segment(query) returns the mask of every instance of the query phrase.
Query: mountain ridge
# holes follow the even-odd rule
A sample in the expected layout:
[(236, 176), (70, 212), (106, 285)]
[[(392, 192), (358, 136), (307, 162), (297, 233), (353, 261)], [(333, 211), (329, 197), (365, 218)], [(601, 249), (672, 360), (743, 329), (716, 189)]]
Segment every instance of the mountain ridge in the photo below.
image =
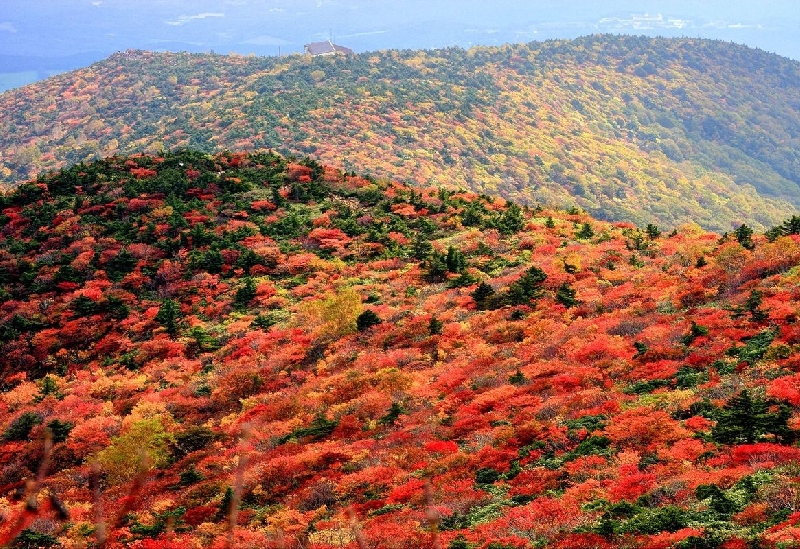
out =
[(268, 58), (126, 51), (85, 69), (2, 95), (0, 173), (6, 185), (57, 166), (101, 155), (190, 147), (206, 150), (274, 148), (285, 154), (309, 155), (346, 171), (352, 165), (378, 176), (404, 179), (420, 184), (452, 184), (526, 203), (581, 208), (599, 217), (675, 227), (691, 221), (723, 233), (745, 222), (762, 231), (792, 214), (800, 204), (798, 142), (800, 138), (800, 64), (759, 50), (707, 40), (593, 36), (575, 40), (464, 49), (371, 52), (346, 58)]

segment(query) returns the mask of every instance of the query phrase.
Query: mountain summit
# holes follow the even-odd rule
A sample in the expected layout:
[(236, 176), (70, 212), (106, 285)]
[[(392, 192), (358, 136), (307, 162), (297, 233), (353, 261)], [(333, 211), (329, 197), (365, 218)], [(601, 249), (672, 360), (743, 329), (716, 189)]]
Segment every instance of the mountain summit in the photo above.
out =
[(674, 227), (690, 221), (723, 233), (745, 223), (759, 230), (778, 224), (800, 207), (800, 63), (730, 43), (690, 39), (662, 39), (599, 35), (575, 40), (463, 49), (385, 51), (343, 56), (296, 56), (273, 58), (126, 51), (87, 68), (0, 95), (0, 180), (10, 186), (46, 170), (102, 156), (189, 147), (206, 151), (272, 148), (286, 154), (309, 155), (347, 172), (356, 166), (375, 176), (398, 178), (417, 184), (462, 186), (480, 193), (498, 194), (521, 203), (580, 208), (599, 218)]

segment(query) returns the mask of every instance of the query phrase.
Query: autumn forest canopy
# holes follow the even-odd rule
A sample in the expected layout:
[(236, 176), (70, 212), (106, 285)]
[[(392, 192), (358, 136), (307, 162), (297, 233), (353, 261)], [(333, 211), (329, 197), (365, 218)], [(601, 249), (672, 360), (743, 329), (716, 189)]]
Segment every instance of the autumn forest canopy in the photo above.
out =
[(600, 219), (659, 225), (671, 229), (691, 221), (721, 234), (744, 224), (762, 232), (791, 216), (800, 204), (800, 65), (794, 61), (732, 43), (695, 39), (668, 39), (599, 35), (572, 40), (489, 47), (388, 51), (322, 58), (295, 56), (275, 58), (125, 51), (89, 67), (0, 95), (0, 182), (10, 187), (48, 170), (112, 155), (190, 148), (203, 151), (272, 149), (284, 154), (309, 155), (334, 168), (430, 186), (460, 187), (534, 206), (581, 209)]
[(126, 51), (88, 67), (0, 95), (0, 277), (0, 546), (14, 548), (265, 549), (639, 549), (780, 549), (797, 547), (800, 529), (800, 63), (742, 46), (700, 39), (658, 39), (601, 35), (567, 41), (421, 51), (397, 50), (321, 58), (294, 56), (274, 58)]
[(800, 218), (791, 215), (762, 232), (742, 223), (722, 236), (688, 223), (675, 228), (598, 220), (581, 209), (521, 205), (456, 185), (416, 186), (270, 151), (217, 153), (178, 149), (158, 155), (113, 156), (40, 175), (0, 197), (0, 543), (11, 547), (280, 548), (693, 548), (790, 547), (798, 537), (800, 478), (800, 289)]

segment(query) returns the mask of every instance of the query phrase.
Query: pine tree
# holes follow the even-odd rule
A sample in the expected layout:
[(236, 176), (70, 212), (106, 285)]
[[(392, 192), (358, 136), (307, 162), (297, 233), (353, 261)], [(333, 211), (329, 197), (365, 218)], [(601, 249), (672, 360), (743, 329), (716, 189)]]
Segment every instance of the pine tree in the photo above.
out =
[(447, 252), (446, 260), (447, 270), (453, 273), (462, 273), (466, 266), (466, 258), (462, 252), (453, 246), (449, 246)]
[(417, 232), (413, 245), (412, 253), (415, 259), (422, 261), (426, 260), (433, 251), (433, 247), (429, 240), (422, 232)]
[(744, 305), (745, 310), (750, 313), (752, 322), (762, 322), (768, 319), (769, 315), (767, 311), (761, 308), (763, 300), (762, 297), (762, 293), (755, 289), (753, 289), (750, 294)]
[(379, 316), (373, 311), (368, 309), (364, 311), (357, 317), (356, 321), (356, 325), (359, 332), (363, 332), (371, 327), (381, 323), (382, 322)]
[[(717, 423), (712, 430), (711, 436), (714, 441), (724, 444), (753, 443), (757, 441), (767, 434), (772, 434), (782, 440), (792, 435), (787, 422), (792, 413), (787, 406), (752, 397), (749, 391), (745, 389), (738, 395), (732, 397), (724, 407), (717, 413)], [(776, 411), (770, 411), (771, 406)]]
[(508, 294), (510, 302), (515, 305), (527, 304), (532, 300), (541, 296), (543, 292), (542, 284), (548, 277), (540, 267), (533, 266), (526, 271), (519, 279), (510, 285)]
[(429, 333), (432, 335), (439, 335), (442, 333), (443, 323), (434, 314), (429, 321)]
[(654, 240), (658, 238), (661, 234), (660, 229), (656, 225), (652, 224), (647, 224), (645, 231), (647, 236), (650, 240)]
[(393, 425), (397, 419), (400, 415), (405, 413), (405, 410), (401, 404), (397, 402), (393, 402), (387, 414), (378, 420), (378, 423), (384, 425)]
[(524, 218), (522, 210), (517, 204), (511, 203), (501, 215), (497, 223), (497, 228), (503, 235), (510, 235), (520, 231), (524, 225)]
[(432, 282), (438, 282), (443, 280), (448, 270), (446, 258), (444, 254), (434, 251), (429, 256), (427, 263), (427, 279)]
[(158, 312), (155, 317), (155, 320), (160, 323), (171, 337), (175, 337), (178, 332), (178, 321), (181, 313), (179, 304), (173, 300), (167, 299), (162, 304)]
[(483, 213), (485, 212), (485, 208), (478, 202), (470, 202), (464, 209), (461, 222), (465, 226), (479, 226), (483, 225), (484, 219)]
[(556, 291), (555, 298), (557, 302), (563, 305), (568, 308), (576, 306), (580, 302), (575, 298), (576, 294), (576, 290), (573, 289), (565, 282), (560, 285)]
[(742, 224), (733, 232), (738, 242), (746, 249), (751, 250), (755, 248), (755, 245), (752, 241), (753, 229), (746, 225), (747, 224)]
[(244, 285), (238, 289), (234, 297), (234, 307), (237, 309), (242, 309), (247, 307), (251, 301), (255, 298), (257, 289), (254, 280), (249, 277), (244, 277)]
[(682, 337), (681, 341), (684, 345), (689, 346), (697, 337), (706, 336), (709, 332), (707, 328), (703, 326), (699, 325), (694, 321), (692, 321), (690, 332)]
[(516, 372), (509, 377), (508, 381), (513, 385), (521, 385), (526, 383), (527, 379), (518, 367)]
[(785, 221), (781, 226), (781, 231), (783, 235), (795, 235), (800, 234), (800, 216), (794, 215)]
[(487, 304), (487, 300), (495, 294), (495, 290), (490, 285), (485, 282), (481, 282), (476, 289), (472, 292), (471, 296), (476, 303), (478, 309), (484, 309)]
[(583, 223), (581, 229), (576, 235), (577, 238), (582, 239), (588, 239), (593, 237), (595, 233), (589, 223)]

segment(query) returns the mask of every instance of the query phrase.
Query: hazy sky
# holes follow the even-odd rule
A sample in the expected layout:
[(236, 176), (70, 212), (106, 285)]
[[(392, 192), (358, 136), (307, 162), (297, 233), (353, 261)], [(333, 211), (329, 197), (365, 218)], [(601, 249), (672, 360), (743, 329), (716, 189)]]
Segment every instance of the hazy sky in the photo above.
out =
[(425, 48), (452, 45), (464, 46), (538, 40), (603, 32), (677, 36), (699, 36), (737, 41), (800, 60), (800, 0), (607, 0), (175, 0), (3, 0), (0, 9), (0, 55), (59, 56), (90, 52), (99, 59), (118, 50), (130, 48), (251, 53), (270, 55), (302, 51), (303, 43), (328, 38), (331, 33), (337, 42), (359, 51), (392, 48)]

